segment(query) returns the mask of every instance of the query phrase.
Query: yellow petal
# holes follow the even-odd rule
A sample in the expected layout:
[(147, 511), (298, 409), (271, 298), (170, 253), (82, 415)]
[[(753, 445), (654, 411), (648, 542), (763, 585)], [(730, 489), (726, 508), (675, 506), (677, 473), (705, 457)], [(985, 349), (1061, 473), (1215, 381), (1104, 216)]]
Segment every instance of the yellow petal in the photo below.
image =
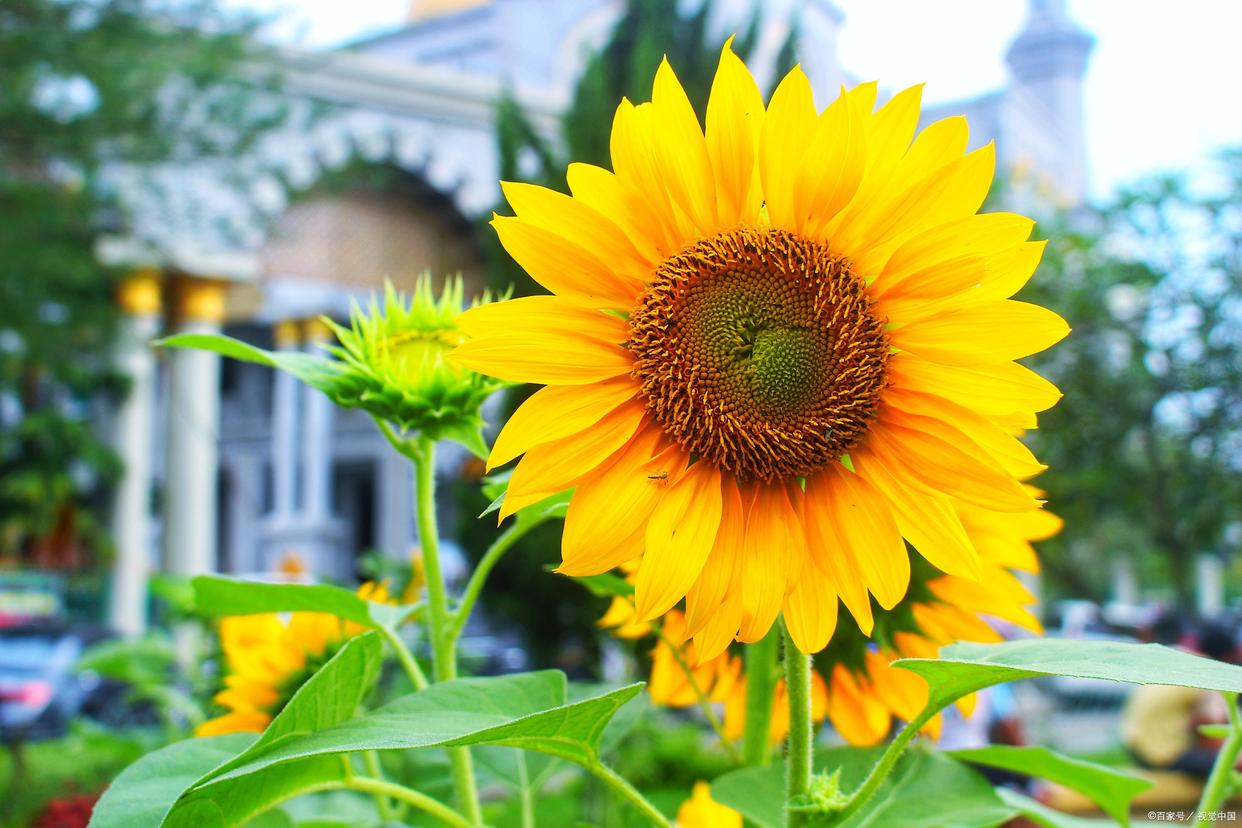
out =
[(741, 576), (742, 618), (738, 638), (745, 642), (754, 642), (766, 635), (779, 612), (790, 585), (791, 563), (794, 557), (805, 554), (805, 541), (799, 517), (785, 487), (780, 484), (756, 484), (753, 488), (747, 510), (746, 532), (743, 540)]
[(610, 151), (614, 169), (623, 186), (637, 194), (648, 213), (651, 224), (661, 239), (661, 250), (669, 252), (676, 251), (695, 236), (695, 227), (675, 203), (664, 181), (658, 146), (663, 139), (655, 120), (651, 104), (634, 105), (624, 99), (616, 111), (610, 143)]
[[(556, 232), (516, 218), (496, 215), (491, 222), (505, 250), (534, 280), (557, 296), (571, 302), (593, 308), (629, 309), (644, 289), (640, 279), (621, 277), (594, 252)], [(577, 233), (578, 225), (566, 225), (564, 229)]]
[(501, 186), (506, 198), (516, 213), (524, 222), (553, 231), (564, 232), (564, 228), (572, 228), (572, 239), (585, 249), (593, 252), (600, 261), (607, 263), (618, 276), (641, 284), (658, 262), (658, 258), (640, 251), (626, 232), (616, 221), (617, 204), (608, 212), (602, 212), (582, 198), (572, 197), (548, 188), (526, 183), (502, 182)]
[[(967, 434), (972, 446), (958, 446), (973, 451), (976, 446), (986, 451), (988, 456), (997, 462), (1007, 474), (1019, 479), (1032, 477), (1046, 470), (1047, 466), (1039, 462), (1025, 445), (1013, 435), (972, 410), (939, 396), (890, 388), (885, 398), (889, 418), (899, 423), (909, 415), (917, 415), (909, 424), (917, 428), (929, 418), (943, 421), (957, 432)], [(955, 432), (943, 431), (940, 436), (957, 441), (958, 437)]]
[(595, 426), (602, 417), (637, 395), (638, 385), (630, 376), (624, 376), (591, 385), (563, 387), (549, 386), (537, 391), (520, 405), (506, 423), (497, 437), (487, 462), (487, 471), (506, 463), (536, 445), (561, 439)]
[(788, 631), (798, 649), (809, 654), (818, 652), (828, 645), (836, 628), (838, 612), (838, 599), (827, 577), (820, 572), (818, 566), (808, 566), (803, 569), (792, 590), (785, 600), (783, 612)]
[(683, 598), (698, 577), (715, 541), (721, 522), (722, 501), (720, 471), (706, 463), (697, 463), (683, 472), (661, 496), (647, 523), (646, 546), (635, 583), (635, 598), (639, 617), (647, 621), (662, 614)]
[(757, 175), (756, 158), (765, 111), (762, 95), (752, 76), (727, 43), (722, 50), (718, 68), (712, 84), (706, 114), (706, 142), (717, 184), (717, 222), (722, 228), (755, 221), (762, 202), (762, 189)]
[(900, 349), (933, 361), (954, 365), (973, 366), (1017, 359), (1042, 351), (1064, 338), (1069, 332), (1069, 326), (1057, 314), (1040, 306), (1011, 300), (1005, 300), (966, 310), (947, 313), (893, 330), (890, 334), (892, 344)]
[(703, 133), (694, 110), (668, 61), (665, 57), (656, 72), (652, 94), (652, 116), (661, 137), (654, 147), (663, 173), (663, 181), (678, 206), (689, 218), (701, 236), (713, 235), (717, 231), (715, 179)]
[[(516, 467), (510, 480), (508, 491), (514, 498), (530, 494), (563, 491), (592, 474), (628, 443), (644, 422), (646, 407), (639, 402), (631, 401), (623, 404), (602, 418), (596, 428), (556, 441), (537, 445), (528, 450)], [(517, 509), (507, 494), (500, 511), (502, 518), (514, 513)]]
[[(601, 574), (642, 554), (647, 520), (673, 477), (679, 475), (687, 459), (679, 450), (671, 452), (662, 451), (664, 439), (658, 426), (650, 425), (641, 430), (610, 463), (579, 483), (571, 499), (562, 536), (562, 564), (557, 571), (570, 576)], [(665, 462), (657, 464), (656, 457), (663, 458)]]
[(1006, 361), (983, 365), (962, 366), (938, 364), (907, 353), (897, 353), (888, 362), (888, 374), (894, 388), (939, 395), (986, 416), (1010, 415), (1022, 411), (1039, 412), (1054, 406), (1063, 395), (1054, 385), (1024, 366)]
[[(728, 475), (722, 478), (722, 506), (720, 527), (711, 551), (698, 578), (686, 596), (686, 624), (690, 634), (694, 635), (709, 621), (717, 609), (724, 603), (730, 587), (737, 577), (741, 561), (745, 521), (745, 512), (736, 482)], [(736, 627), (729, 631), (730, 640), (736, 631)]]
[(768, 217), (773, 227), (793, 231), (800, 229), (797, 224), (795, 195), (800, 177), (804, 171), (802, 163), (808, 136), (813, 135), (817, 127), (818, 118), (809, 81), (800, 66), (796, 66), (784, 78), (773, 93), (761, 131), (759, 166)]
[(881, 493), (864, 479), (838, 465), (826, 468), (821, 476), (824, 480), (822, 503), (828, 511), (828, 519), (835, 525), (844, 547), (840, 552), (852, 557), (867, 587), (883, 608), (890, 609), (905, 596), (910, 576), (909, 556), (891, 508)]
[(633, 369), (633, 356), (619, 344), (629, 339), (628, 322), (594, 310), (575, 307), (553, 296), (533, 296), (478, 306), (459, 315), (456, 320), (460, 329), (472, 338), (449, 353), (448, 359), (478, 372), (512, 381), (556, 385), (579, 385), (598, 382), (627, 374)]
[(608, 217), (620, 228), (644, 260), (657, 263), (675, 250), (662, 245), (662, 232), (652, 220), (643, 198), (611, 172), (595, 165), (577, 162), (569, 165), (566, 176), (570, 190), (575, 200)]
[(835, 522), (835, 509), (828, 490), (833, 484), (834, 477), (820, 474), (807, 479), (804, 516), (809, 553), (814, 563), (829, 579), (864, 635), (870, 635), (874, 624), (871, 601), (863, 576), (853, 555), (848, 552), (849, 542)]
[(866, 115), (856, 94), (844, 93), (819, 116), (804, 155), (803, 170), (795, 189), (795, 230), (813, 237), (849, 203), (857, 190), (863, 175), (866, 160), (864, 119)]
[(943, 494), (996, 511), (1019, 512), (1037, 508), (1038, 504), (1025, 490), (1018, 481), (964, 433), (941, 420), (900, 413), (887, 409), (881, 414), (883, 425), (874, 426), (869, 439), (878, 451), (882, 451), (906, 468), (911, 476), (932, 492)]
[(936, 285), (908, 281), (916, 278), (933, 279), (937, 269), (961, 259), (985, 258), (1025, 242), (1034, 226), (1034, 220), (1016, 214), (1000, 212), (971, 215), (937, 225), (914, 236), (897, 248), (886, 263), (883, 272), (874, 285), (875, 292), (880, 296), (900, 285), (903, 292), (921, 295), (937, 295), (941, 290)]
[(869, 447), (850, 455), (860, 476), (873, 485), (885, 498), (896, 519), (902, 534), (925, 559), (944, 572), (974, 579), (979, 577), (979, 558), (948, 498), (933, 494), (919, 487), (909, 479), (909, 472), (873, 447)]

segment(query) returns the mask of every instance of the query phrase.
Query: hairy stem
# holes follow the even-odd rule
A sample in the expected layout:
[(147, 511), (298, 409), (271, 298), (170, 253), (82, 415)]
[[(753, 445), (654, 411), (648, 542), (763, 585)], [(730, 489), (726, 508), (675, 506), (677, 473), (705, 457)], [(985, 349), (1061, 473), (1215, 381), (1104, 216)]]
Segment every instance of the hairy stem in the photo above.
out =
[(938, 706), (928, 705), (902, 730), (886, 748), (880, 759), (857, 790), (851, 794), (844, 808), (836, 814), (831, 824), (836, 825), (843, 824), (867, 802), (887, 777), (910, 742), (939, 710)]
[(1213, 824), (1212, 815), (1219, 810), (1230, 794), (1232, 776), (1234, 767), (1242, 750), (1242, 720), (1238, 708), (1238, 693), (1223, 693), (1228, 707), (1230, 726), (1230, 732), (1217, 755), (1212, 770), (1203, 790), (1197, 809), (1196, 828), (1205, 828)]
[[(421, 437), (413, 457), (416, 471), (416, 510), (428, 592), (428, 635), (433, 651), (433, 674), (437, 683), (457, 678), (456, 640), (449, 634), (446, 590), (439, 557), (438, 531), (435, 497), (435, 442)], [(481, 825), (481, 813), (469, 749), (464, 747), (448, 748), (456, 798), (470, 825)]]
[(746, 688), (747, 693), (743, 748), (743, 759), (746, 765), (766, 765), (771, 757), (769, 742), (772, 706), (776, 679), (779, 633), (774, 626), (762, 640), (746, 646), (745, 654)]
[(786, 778), (786, 825), (792, 828), (806, 824), (806, 814), (793, 809), (795, 801), (809, 794), (812, 772), (813, 734), (811, 700), (810, 657), (798, 649), (787, 629), (782, 625), (784, 632), (784, 657), (789, 715), (789, 727)]

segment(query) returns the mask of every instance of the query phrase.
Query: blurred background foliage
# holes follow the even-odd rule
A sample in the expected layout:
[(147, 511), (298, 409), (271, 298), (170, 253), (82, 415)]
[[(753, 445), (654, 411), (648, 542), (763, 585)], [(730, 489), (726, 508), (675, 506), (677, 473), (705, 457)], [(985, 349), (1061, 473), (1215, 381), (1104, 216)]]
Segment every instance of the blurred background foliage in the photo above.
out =
[(110, 348), (119, 323), (112, 274), (101, 267), (94, 248), (99, 237), (123, 224), (108, 165), (182, 163), (205, 156), (237, 154), (284, 115), (259, 93), (278, 83), (253, 61), (266, 53), (252, 36), (257, 21), (197, 0), (6, 0), (0, 7), (0, 210), (0, 499), (0, 562), (30, 560), (45, 566), (80, 565), (109, 546), (99, 517), (121, 466), (93, 420), (105, 400), (125, 393), (127, 381), (110, 363)]
[(1055, 217), (1038, 231), (1051, 240), (1038, 273), (1023, 296), (1060, 312), (1072, 326), (1071, 336), (1032, 364), (1060, 387), (1065, 398), (1040, 418), (1040, 429), (1030, 436), (1034, 450), (1051, 468), (1035, 482), (1047, 490), (1051, 509), (1065, 518), (1065, 531), (1041, 547), (1050, 589), (1061, 596), (1108, 598), (1115, 559), (1130, 558), (1144, 587), (1167, 584), (1165, 599), (1187, 610), (1193, 606), (1193, 569), (1197, 555), (1210, 552), (1236, 564), (1242, 532), (1242, 151), (1225, 153), (1205, 181), (1170, 175), (1143, 182), (1121, 193), (1113, 203), (1085, 215)]

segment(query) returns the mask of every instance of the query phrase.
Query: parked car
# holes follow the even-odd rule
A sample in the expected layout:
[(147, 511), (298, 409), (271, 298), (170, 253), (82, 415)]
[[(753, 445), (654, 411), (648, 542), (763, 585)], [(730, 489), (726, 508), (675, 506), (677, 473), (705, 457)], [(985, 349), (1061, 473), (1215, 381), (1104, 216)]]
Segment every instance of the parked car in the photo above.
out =
[(102, 682), (96, 674), (77, 671), (76, 664), (88, 645), (103, 637), (103, 633), (95, 629), (72, 628), (61, 624), (37, 622), (0, 628), (0, 741), (53, 738), (64, 733), (69, 722), (101, 688)]

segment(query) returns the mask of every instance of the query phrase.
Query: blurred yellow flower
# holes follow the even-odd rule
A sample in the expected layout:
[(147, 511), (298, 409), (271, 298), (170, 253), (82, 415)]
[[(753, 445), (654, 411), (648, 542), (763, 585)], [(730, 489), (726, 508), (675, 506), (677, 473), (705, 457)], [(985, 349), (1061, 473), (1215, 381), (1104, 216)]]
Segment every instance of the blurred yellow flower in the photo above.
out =
[(767, 106), (746, 67), (725, 45), (711, 91), (704, 129), (667, 61), (658, 68), (650, 103), (621, 102), (612, 125), (612, 171), (580, 163), (568, 167), (569, 196), (536, 186), (507, 183), (503, 189), (517, 216), (493, 218), (501, 243), (550, 294), (480, 306), (457, 317), (468, 339), (449, 355), (460, 365), (506, 380), (546, 385), (519, 407), (495, 441), (490, 468), (522, 456), (511, 478), (500, 519), (557, 491), (574, 488), (563, 533), (561, 573), (592, 576), (638, 558), (635, 598), (639, 623), (659, 617), (685, 598), (687, 630), (705, 660), (722, 653), (732, 640), (757, 641), (783, 612), (792, 638), (807, 653), (824, 649), (837, 627), (838, 596), (868, 633), (872, 597), (882, 610), (898, 605), (911, 582), (907, 542), (942, 572), (977, 582), (983, 573), (978, 551), (957, 510), (962, 503), (1000, 514), (1024, 515), (1040, 505), (1019, 483), (1044, 469), (1012, 431), (1035, 426), (1035, 414), (1058, 401), (1058, 389), (1014, 360), (1047, 348), (1068, 333), (1064, 320), (1042, 307), (1011, 300), (1037, 267), (1044, 244), (1028, 241), (1034, 222), (1009, 213), (978, 214), (995, 172), (992, 144), (967, 153), (968, 129), (960, 116), (933, 123), (916, 136), (921, 90), (908, 88), (877, 109), (877, 84), (856, 85), (821, 112), (800, 67), (786, 75)]
[[(335, 653), (345, 640), (364, 631), (364, 626), (325, 613), (295, 612), (286, 617), (278, 614), (261, 614), (225, 617), (220, 621), (219, 636), (227, 672), (223, 681), (224, 687), (214, 697), (215, 703), (229, 711), (200, 724), (194, 733), (198, 736), (210, 736), (236, 732), (262, 732), (307, 678)], [(384, 603), (391, 601), (383, 584), (367, 582), (359, 588), (358, 595), (367, 600)]]
[(743, 821), (739, 813), (714, 801), (711, 797), (709, 783), (700, 780), (693, 785), (692, 796), (681, 805), (678, 811), (676, 821), (677, 828), (741, 828)]

